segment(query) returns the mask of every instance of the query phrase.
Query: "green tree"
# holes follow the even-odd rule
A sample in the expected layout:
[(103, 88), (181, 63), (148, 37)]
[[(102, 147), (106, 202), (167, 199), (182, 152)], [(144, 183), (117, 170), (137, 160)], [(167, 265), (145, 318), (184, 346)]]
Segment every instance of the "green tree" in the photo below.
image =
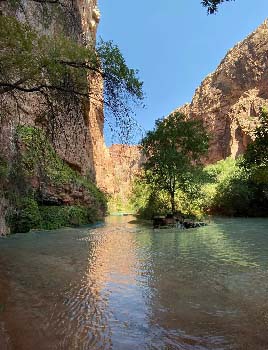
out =
[[(202, 187), (199, 196), (203, 195), (204, 200), (201, 201), (202, 206), (207, 213), (214, 214), (218, 214), (230, 216), (267, 216), (268, 212), (268, 193), (267, 168), (264, 172), (264, 167), (256, 168), (255, 166), (251, 167), (250, 165), (245, 166), (244, 155), (235, 160), (230, 157), (205, 167), (204, 171), (207, 175), (207, 180)], [(266, 181), (265, 178), (265, 174), (266, 172)]]
[[(96, 47), (82, 45), (69, 38), (59, 35), (53, 37), (37, 33), (29, 24), (20, 22), (14, 17), (0, 16), (0, 92), (1, 116), (14, 118), (14, 114), (21, 119), (36, 112), (35, 118), (39, 124), (48, 126), (52, 131), (57, 122), (63, 124), (67, 118), (74, 119), (76, 116), (79, 123), (79, 116), (88, 109), (88, 103), (96, 100), (105, 105), (108, 110), (115, 118), (117, 125), (127, 128), (132, 119), (133, 103), (138, 104), (143, 99), (142, 84), (138, 79), (136, 71), (127, 67), (126, 63), (118, 47), (111, 42), (100, 41)], [(104, 92), (96, 92), (95, 82), (102, 79), (104, 83)], [(38, 108), (28, 108), (26, 101), (34, 101), (39, 101)], [(61, 129), (62, 124), (58, 126), (57, 131)]]
[(256, 129), (254, 133), (255, 138), (253, 142), (249, 144), (247, 149), (244, 155), (244, 159), (241, 165), (250, 171), (253, 178), (257, 183), (264, 183), (268, 184), (268, 111), (264, 107), (260, 114), (260, 124)]
[(178, 188), (183, 187), (189, 178), (190, 173), (200, 164), (200, 157), (206, 154), (208, 147), (208, 136), (204, 129), (201, 121), (195, 120), (188, 120), (182, 113), (176, 112), (164, 119), (160, 119), (156, 121), (155, 130), (147, 132), (141, 143), (142, 150), (146, 160), (143, 166), (144, 168), (146, 181), (154, 185), (154, 187), (164, 191), (169, 194), (172, 213), (175, 211), (175, 193)]

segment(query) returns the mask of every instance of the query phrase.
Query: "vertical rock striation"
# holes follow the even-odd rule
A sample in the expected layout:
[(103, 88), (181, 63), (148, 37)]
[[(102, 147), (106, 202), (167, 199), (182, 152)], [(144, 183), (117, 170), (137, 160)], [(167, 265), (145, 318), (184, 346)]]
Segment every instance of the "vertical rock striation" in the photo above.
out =
[(133, 181), (135, 177), (138, 173), (140, 169), (143, 158), (141, 154), (139, 146), (131, 146), (125, 145), (115, 144), (109, 147), (109, 151), (112, 162), (113, 168), (113, 182), (111, 187), (113, 191), (112, 195), (112, 199), (110, 207), (110, 211), (115, 211), (122, 210), (127, 211), (132, 210), (131, 201), (130, 197), (132, 192)]

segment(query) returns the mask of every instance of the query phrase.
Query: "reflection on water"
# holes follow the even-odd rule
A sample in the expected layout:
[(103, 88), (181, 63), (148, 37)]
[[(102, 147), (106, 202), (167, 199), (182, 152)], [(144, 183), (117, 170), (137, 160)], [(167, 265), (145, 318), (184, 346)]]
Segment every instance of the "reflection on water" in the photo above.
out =
[(35, 232), (28, 234), (19, 234), (0, 241), (0, 346), (1, 350), (62, 349), (132, 349), (202, 350), (211, 349), (268, 350), (268, 219), (217, 219), (207, 227), (182, 231), (174, 229), (154, 231), (149, 227), (136, 224), (128, 217), (109, 217), (106, 225), (93, 228), (65, 229), (49, 232)]

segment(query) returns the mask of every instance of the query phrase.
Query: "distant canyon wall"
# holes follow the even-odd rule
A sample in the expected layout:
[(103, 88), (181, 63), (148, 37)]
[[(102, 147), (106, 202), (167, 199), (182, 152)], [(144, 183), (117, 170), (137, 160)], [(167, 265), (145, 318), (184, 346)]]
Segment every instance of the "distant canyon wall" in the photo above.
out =
[(96, 159), (95, 167), (96, 169), (96, 182), (99, 188), (104, 192), (108, 194), (110, 204), (109, 209), (113, 212), (124, 210), (123, 211), (130, 207), (130, 197), (132, 190), (132, 184), (135, 176), (139, 173), (143, 159), (140, 151), (140, 147), (134, 145), (114, 144), (109, 147), (107, 147), (99, 142), (100, 153)]
[(204, 126), (211, 136), (211, 139), (207, 163), (212, 163), (230, 156), (234, 158), (244, 153), (249, 143), (252, 139), (252, 132), (258, 123), (258, 116), (261, 108), (268, 105), (268, 28), (267, 21), (266, 21), (244, 40), (236, 45), (228, 52), (214, 73), (207, 76), (196, 90), (191, 103), (179, 108), (176, 110), (184, 113), (191, 118), (202, 120)]

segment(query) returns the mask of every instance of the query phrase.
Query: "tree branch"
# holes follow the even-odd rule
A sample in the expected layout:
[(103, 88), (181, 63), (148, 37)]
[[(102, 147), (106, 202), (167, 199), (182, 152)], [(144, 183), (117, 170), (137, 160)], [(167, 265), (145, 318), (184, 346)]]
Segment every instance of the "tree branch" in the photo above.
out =
[(0, 82), (0, 94), (3, 94), (9, 92), (13, 90), (17, 90), (19, 91), (28, 93), (39, 92), (43, 91), (44, 89), (60, 91), (66, 93), (72, 93), (79, 96), (84, 97), (89, 97), (89, 93), (82, 93), (78, 91), (72, 89), (68, 89), (60, 86), (48, 85), (44, 84), (37, 86), (32, 87), (28, 87), (20, 86), (20, 84), (16, 83), (10, 83)]

